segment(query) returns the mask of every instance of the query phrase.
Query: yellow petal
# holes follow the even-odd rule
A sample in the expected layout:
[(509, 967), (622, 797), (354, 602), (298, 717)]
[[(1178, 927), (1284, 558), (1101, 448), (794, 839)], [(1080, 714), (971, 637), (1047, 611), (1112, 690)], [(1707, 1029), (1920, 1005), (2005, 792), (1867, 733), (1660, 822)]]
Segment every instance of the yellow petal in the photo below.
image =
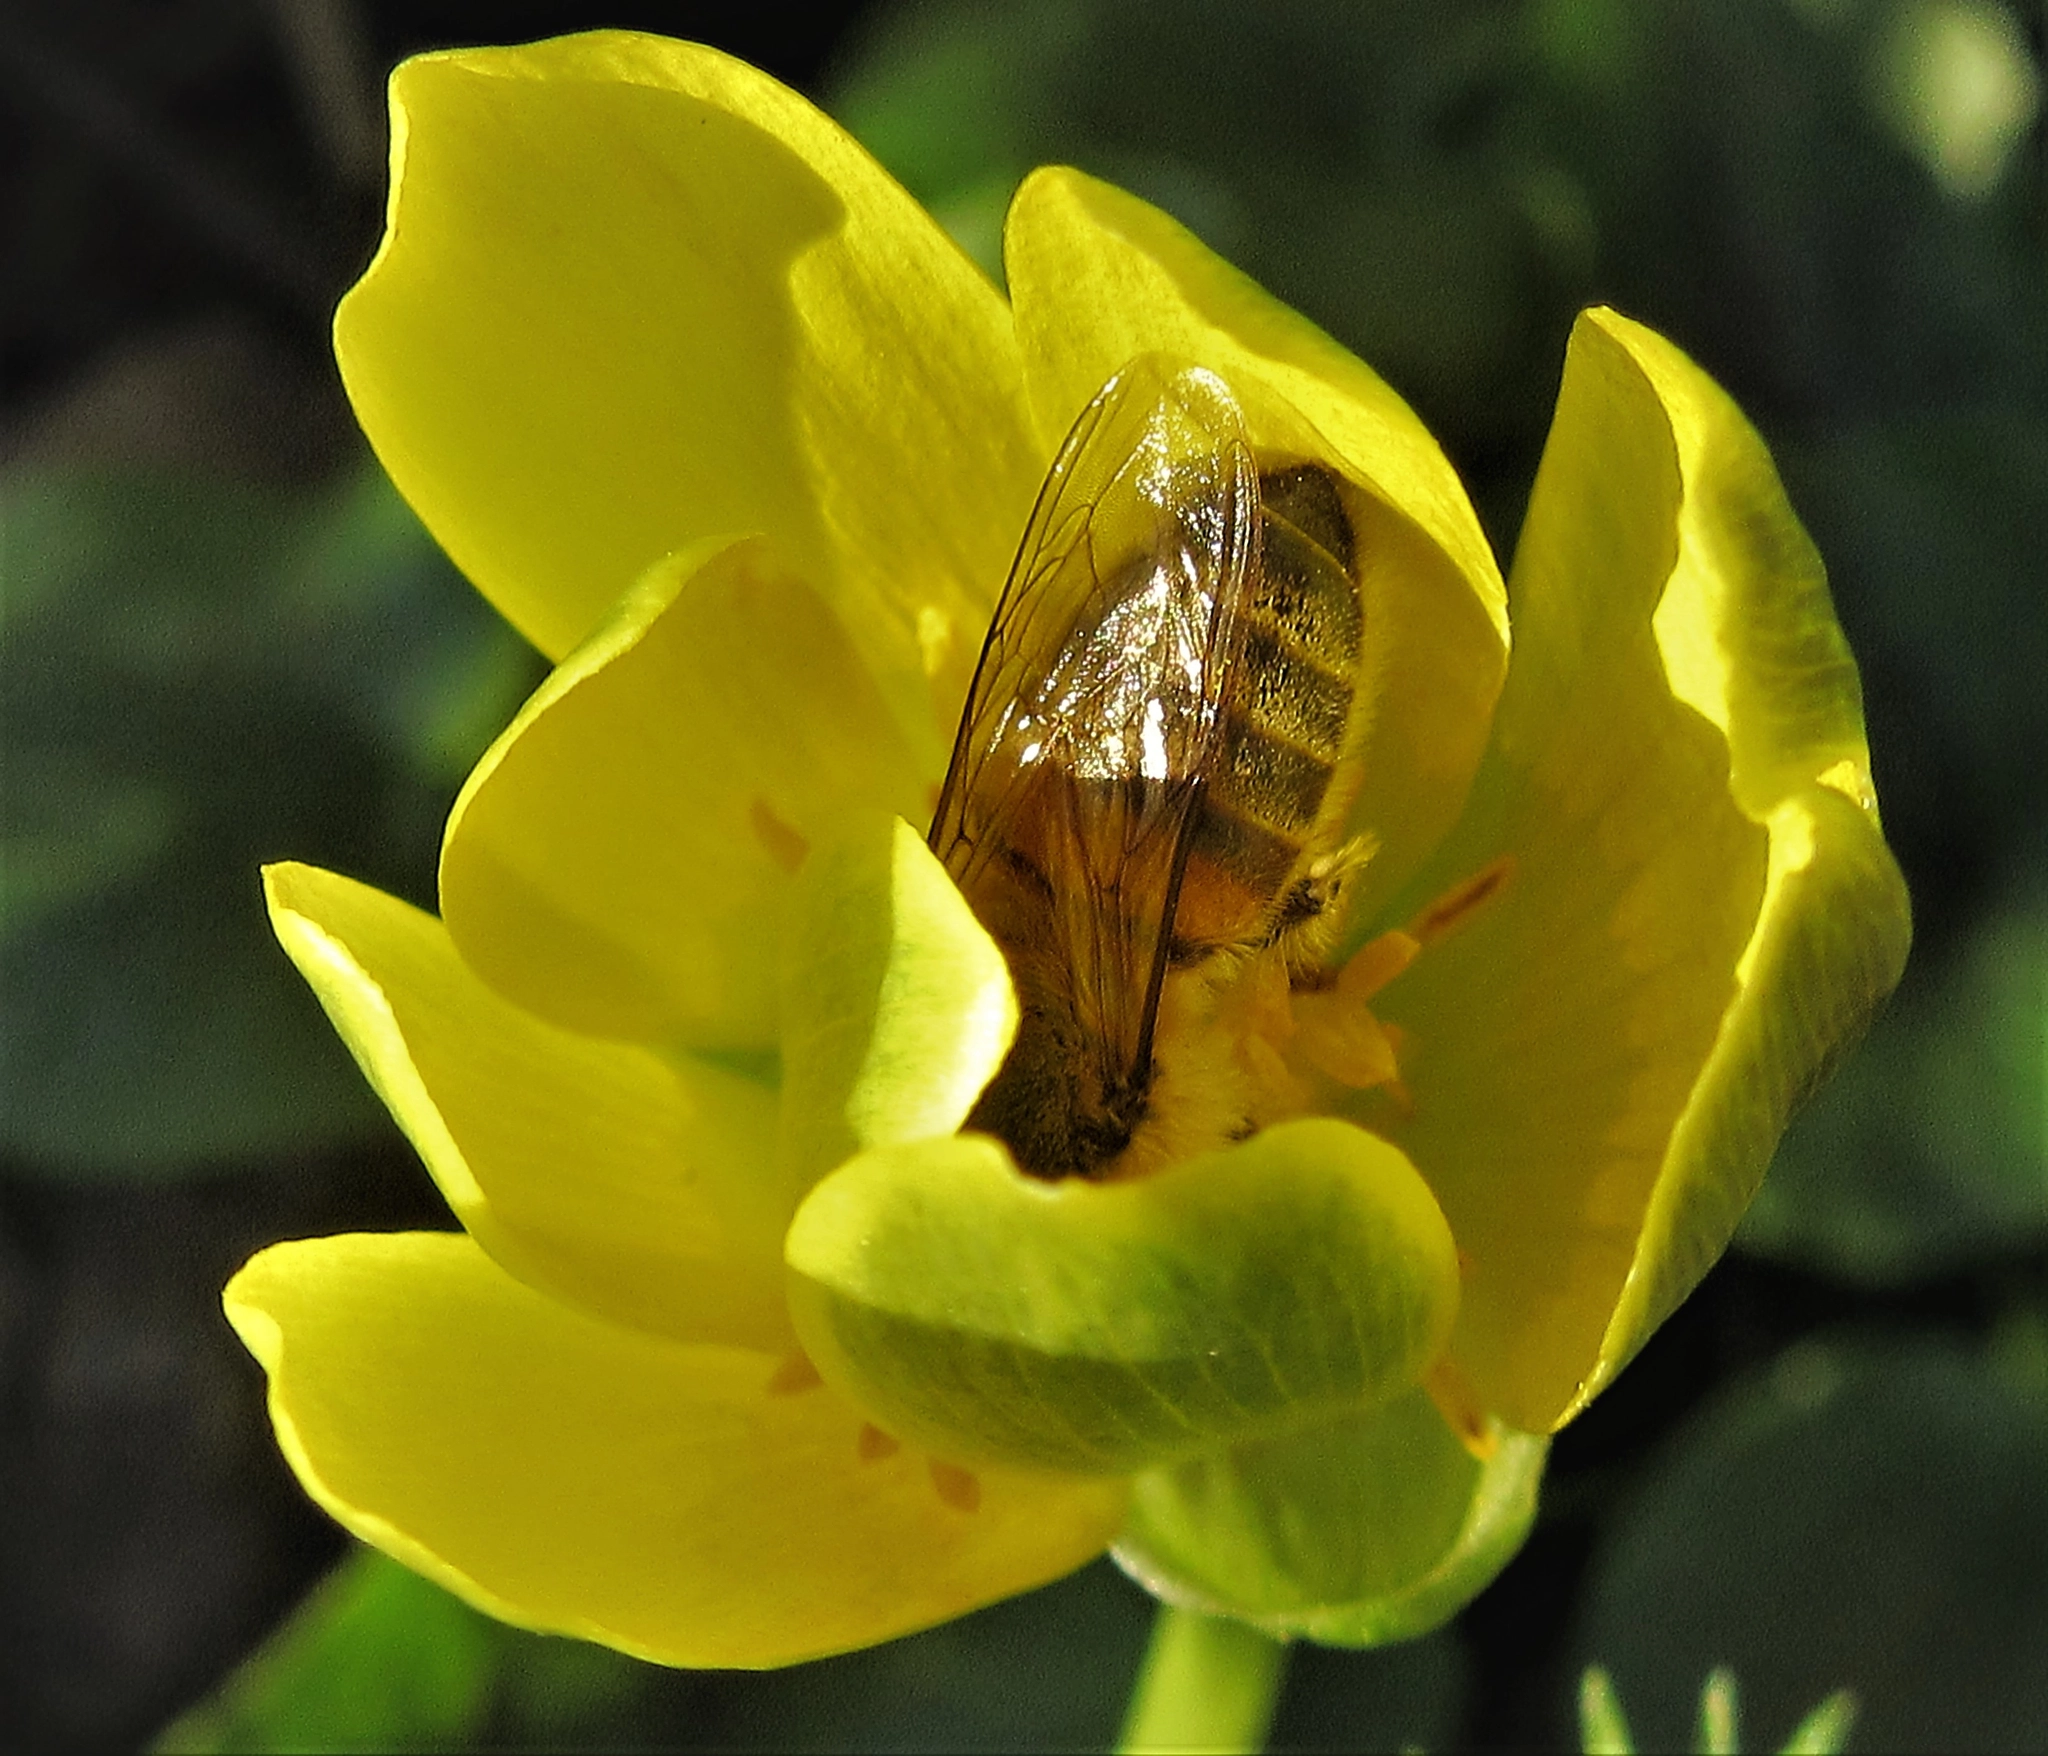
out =
[(877, 819), (870, 827), (818, 849), (800, 874), (783, 956), (784, 1015), (780, 1136), (782, 1176), (798, 1197), (836, 1164), (867, 1148), (952, 1135), (1009, 1053), (1017, 1023), (1017, 1005), (1006, 960), (922, 836), (903, 821)]
[(1659, 605), (1655, 629), (1673, 689), (1727, 735), (1732, 789), (1743, 810), (1769, 828), (1770, 870), (1761, 915), (1736, 971), (1742, 990), (1687, 1105), (1658, 1182), (1632, 1269), (1576, 1408), (1603, 1387), (1697, 1283), (1727, 1243), (1760, 1182), (1788, 1114), (1860, 1033), (1900, 976), (1910, 943), (1910, 898), (1880, 828), (1854, 660), (1834, 616), (1820, 560), (1789, 509), (1763, 443), (1722, 391), (1672, 344), (1613, 312), (1593, 312), (1586, 321), (1640, 372), (1669, 419), (1688, 491), (1681, 515), (1686, 558)]
[(861, 1416), (827, 1389), (772, 1391), (776, 1360), (746, 1349), (672, 1343), (582, 1317), (504, 1276), (468, 1239), (440, 1233), (339, 1236), (272, 1247), (243, 1268), (224, 1295), (229, 1317), (271, 1378), (271, 1414), (287, 1457), (312, 1495), (353, 1532), (504, 1620), (601, 1641), (666, 1664), (752, 1668), (783, 1664), (890, 1639), (1061, 1576), (1103, 1549), (1122, 1514), (1123, 1488), (993, 1470), (968, 1477), (909, 1450), (863, 1457)]
[(1410, 894), (1416, 900), (1504, 859), (1505, 882), (1386, 991), (1375, 1009), (1406, 1032), (1402, 1066), (1416, 1109), (1394, 1134), (1436, 1188), (1469, 1265), (1455, 1348), (1486, 1402), (1516, 1426), (1539, 1431), (1566, 1418), (1619, 1367), (1720, 1252), (1762, 1174), (1787, 1112), (1895, 980), (1906, 940), (1904, 893), (1875, 825), (1853, 667), (1833, 619), (1821, 571), (1756, 437), (1729, 401), (1673, 348), (1607, 312), (1580, 322), (1513, 577), (1516, 656), (1466, 818)]
[(833, 122), (769, 77), (707, 47), (604, 31), (516, 48), (444, 52), (408, 60), (392, 77), (392, 193), (384, 247), (336, 317), (336, 348), (349, 394), (380, 459), (439, 540), (501, 610), (552, 657), (566, 653), (645, 568), (666, 553), (712, 535), (766, 531), (848, 619), (869, 657), (914, 672), (919, 609), (978, 623), (998, 586), (1042, 468), (1023, 413), (1015, 340), (1000, 295), (918, 206)]
[(788, 1208), (771, 1181), (775, 1121), (773, 1092), (734, 1074), (560, 1031), (505, 1001), (464, 967), (439, 920), (366, 886), (314, 868), (281, 864), (265, 872), (273, 922), (282, 941), (464, 1224), (503, 1266), (521, 1278), (622, 1321), (669, 1334), (785, 1348), (791, 1341), (782, 1293), (780, 1239)]
[(479, 765), (450, 818), (441, 871), (442, 911), (465, 958), (486, 979), (525, 1007), (577, 1030), (727, 1050), (771, 1050), (777, 1038), (777, 934), (792, 870), (806, 846), (860, 820), (929, 816), (929, 774), (921, 774), (836, 618), (758, 539), (662, 563), (552, 676)]
[(1499, 570), (1455, 472), (1413, 412), (1357, 358), (1206, 249), (1179, 225), (1133, 196), (1069, 169), (1035, 172), (1017, 192), (1006, 229), (1005, 258), (1034, 412), (1047, 452), (1109, 376), (1142, 351), (1158, 350), (1216, 370), (1244, 403), (1251, 440), (1263, 452), (1320, 459), (1367, 493), (1351, 510), (1358, 524), (1368, 632), (1380, 696), (1355, 823), (1379, 836), (1380, 852), (1360, 884), (1360, 921), (1414, 868), (1452, 821), (1479, 756), (1505, 662), (1507, 629)]

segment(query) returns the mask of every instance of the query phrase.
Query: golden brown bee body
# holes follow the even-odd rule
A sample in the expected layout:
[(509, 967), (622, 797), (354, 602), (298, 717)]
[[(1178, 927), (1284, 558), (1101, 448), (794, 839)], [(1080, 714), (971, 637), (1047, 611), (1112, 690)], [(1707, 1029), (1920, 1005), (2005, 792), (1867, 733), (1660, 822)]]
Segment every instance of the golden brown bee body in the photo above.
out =
[(1212, 1022), (1219, 993), (1256, 957), (1297, 964), (1320, 943), (1348, 865), (1340, 841), (1357, 780), (1364, 615), (1351, 523), (1336, 478), (1315, 463), (1258, 471), (1230, 393), (1211, 374), (1146, 355), (1113, 380), (1082, 414), (1048, 476), (982, 652), (931, 831), (931, 843), (1010, 962), (1022, 1013), (1016, 1046), (969, 1121), (1007, 1141), (1023, 1169), (1042, 1176), (1118, 1174), (1148, 1135), (1176, 1135), (1167, 1154), (1246, 1131), (1261, 1120)]
[(1329, 904), (1312, 867), (1333, 845), (1351, 789), (1339, 783), (1358, 718), (1357, 683), (1363, 636), (1363, 605), (1353, 568), (1354, 537), (1333, 477), (1319, 466), (1305, 465), (1260, 475), (1260, 551), (1246, 583), (1236, 648), (1224, 672), (1222, 737), (1195, 823), (1170, 951), (1174, 963), (1190, 962), (1216, 949), (1254, 944), (1323, 913)]

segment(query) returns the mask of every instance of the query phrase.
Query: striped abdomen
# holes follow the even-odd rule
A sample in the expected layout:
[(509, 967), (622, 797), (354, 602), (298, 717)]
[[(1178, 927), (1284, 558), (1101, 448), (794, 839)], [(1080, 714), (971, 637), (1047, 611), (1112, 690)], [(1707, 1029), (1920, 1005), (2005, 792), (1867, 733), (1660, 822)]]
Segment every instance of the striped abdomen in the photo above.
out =
[(1333, 476), (1316, 465), (1261, 474), (1262, 544), (1259, 566), (1241, 609), (1235, 658), (1223, 693), (1224, 728), (1189, 851), (1173, 932), (1173, 960), (1189, 963), (1220, 947), (1268, 942), (1287, 926), (1290, 916), (1314, 912), (1305, 889), (1311, 866), (1333, 846), (1357, 778), (1345, 768), (1354, 736), (1364, 617), (1352, 526)]

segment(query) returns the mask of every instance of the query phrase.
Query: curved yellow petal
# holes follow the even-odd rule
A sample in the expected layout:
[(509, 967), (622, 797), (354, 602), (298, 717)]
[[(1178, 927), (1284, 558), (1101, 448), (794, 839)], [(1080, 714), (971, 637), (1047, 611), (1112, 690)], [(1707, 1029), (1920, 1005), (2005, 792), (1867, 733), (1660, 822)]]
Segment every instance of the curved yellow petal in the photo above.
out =
[(576, 1030), (713, 1049), (767, 1051), (777, 1042), (777, 939), (792, 873), (810, 842), (879, 816), (926, 818), (934, 776), (919, 768), (837, 619), (760, 539), (678, 556), (654, 568), (595, 635), (558, 668), (477, 767), (450, 817), (441, 867), (442, 912), (466, 960), (519, 1004)]
[(1410, 896), (1490, 870), (1499, 888), (1385, 993), (1378, 1010), (1408, 1034), (1403, 1062), (1415, 1112), (1394, 1134), (1436, 1188), (1469, 1265), (1455, 1349), (1486, 1403), (1516, 1426), (1541, 1431), (1570, 1416), (1625, 1360), (1720, 1252), (1761, 1176), (1788, 1110), (1896, 980), (1908, 933), (1903, 890), (1875, 823), (1853, 665), (1835, 625), (1820, 566), (1784, 499), (1761, 443), (1727, 398), (1673, 348), (1608, 312), (1580, 321), (1513, 575), (1517, 652), (1466, 817)]
[(779, 1243), (789, 1207), (773, 1186), (774, 1094), (753, 1081), (625, 1044), (584, 1039), (558, 1030), (505, 1001), (464, 967), (440, 921), (367, 886), (308, 866), (274, 865), (264, 875), (275, 930), (466, 1228), (511, 1273), (614, 1319), (671, 1335), (781, 1348), (790, 1344)]
[(1507, 657), (1505, 598), (1497, 564), (1456, 474), (1413, 411), (1356, 357), (1212, 253), (1176, 223), (1134, 196), (1065, 168), (1035, 172), (1016, 193), (1005, 233), (1005, 260), (1034, 412), (1047, 453), (1106, 380), (1140, 352), (1158, 350), (1216, 370), (1243, 402), (1253, 445), (1269, 454), (1320, 459), (1365, 492), (1353, 503), (1379, 701), (1355, 823), (1378, 837), (1381, 851), (1361, 883), (1357, 918), (1363, 924), (1450, 825), (1478, 760)]
[(1019, 1015), (1007, 962), (922, 836), (901, 820), (877, 819), (872, 825), (815, 851), (799, 873), (784, 949), (780, 1146), (784, 1183), (798, 1197), (835, 1165), (866, 1149), (950, 1135), (959, 1128), (1010, 1050)]
[(600, 32), (516, 48), (441, 52), (410, 59), (392, 76), (392, 190), (384, 246), (336, 316), (336, 349), (349, 395), (380, 459), (436, 537), (501, 610), (552, 657), (567, 652), (644, 569), (669, 551), (715, 534), (769, 533), (844, 615), (879, 672), (916, 678), (919, 610), (979, 621), (999, 584), (1042, 468), (1024, 416), (1015, 339), (1000, 295), (925, 213), (834, 122), (770, 77), (709, 48), (624, 32)]
[(1881, 832), (1854, 660), (1834, 616), (1820, 559), (1791, 512), (1761, 440), (1720, 388), (1665, 339), (1611, 311), (1591, 312), (1585, 326), (1627, 356), (1669, 418), (1687, 491), (1680, 515), (1683, 559), (1657, 609), (1656, 635), (1674, 691), (1725, 732), (1734, 798), (1769, 830), (1770, 867), (1760, 916), (1736, 970), (1741, 991), (1686, 1106), (1655, 1189), (1630, 1274), (1575, 1410), (1601, 1389), (1688, 1294), (1725, 1247), (1762, 1179), (1788, 1114), (1856, 1038), (1900, 978), (1911, 940), (1910, 897)]
[(907, 1448), (885, 1456), (863, 1441), (861, 1416), (826, 1387), (780, 1390), (775, 1357), (744, 1349), (670, 1342), (580, 1316), (504, 1276), (468, 1238), (446, 1234), (346, 1235), (274, 1246), (246, 1265), (224, 1294), (228, 1316), (270, 1377), (270, 1411), (287, 1457), (311, 1495), (356, 1534), (504, 1620), (604, 1642), (657, 1662), (704, 1667), (768, 1667), (868, 1645), (928, 1626), (1063, 1575), (1102, 1550), (1120, 1519), (1126, 1493), (1117, 1485), (940, 1465)]

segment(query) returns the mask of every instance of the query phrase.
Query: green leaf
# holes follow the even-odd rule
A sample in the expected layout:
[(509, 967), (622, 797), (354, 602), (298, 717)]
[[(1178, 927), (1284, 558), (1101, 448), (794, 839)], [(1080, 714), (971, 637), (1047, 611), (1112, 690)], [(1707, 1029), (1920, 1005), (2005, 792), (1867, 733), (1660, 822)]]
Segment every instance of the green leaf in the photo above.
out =
[(113, 889), (48, 915), (34, 928), (0, 943), (0, 1011), (12, 1022), (0, 1070), (0, 1143), (44, 1172), (80, 1177), (153, 1176), (375, 1135), (386, 1127), (380, 1107), (289, 965), (252, 930), (263, 922), (257, 875), (196, 872), (184, 861), (154, 869), (148, 882)]
[(332, 1575), (268, 1644), (208, 1701), (165, 1731), (156, 1747), (167, 1756), (241, 1752), (422, 1749), (472, 1743), (483, 1726), (489, 1703), (496, 1644), (488, 1622), (440, 1588), (379, 1555), (360, 1551)]
[(1739, 1717), (1739, 1691), (1735, 1674), (1725, 1666), (1719, 1666), (1709, 1673), (1701, 1692), (1698, 1707), (1695, 1747), (1700, 1756), (1740, 1756)]
[[(1829, 1685), (1846, 1684), (1859, 1702), (1859, 1739), (1878, 1749), (2019, 1749), (2036, 1743), (2048, 1702), (2048, 1405), (2039, 1381), (1960, 1345), (1870, 1338), (1804, 1342), (1763, 1373), (1718, 1396), (1671, 1443), (1594, 1557), (1575, 1646), (1610, 1667), (1646, 1749), (1681, 1748), (1691, 1731), (1702, 1655), (1725, 1661), (1741, 1679), (1756, 1742), (1780, 1739)], [(1847, 1706), (1831, 1707), (1818, 1734), (1837, 1735)]]
[(730, 1751), (809, 1752), (1101, 1751), (1113, 1741), (1156, 1605), (1106, 1563), (1097, 1563), (1053, 1585), (900, 1640), (779, 1672), (692, 1673), (686, 1713), (642, 1736), (639, 1748), (681, 1742), (685, 1724), (695, 1746)]
[(265, 858), (303, 854), (417, 895), (429, 889), (437, 827), (462, 769), (529, 675), (529, 663), (458, 580), (381, 477), (365, 473), (321, 492), (235, 486), (168, 471), (20, 471), (0, 481), (0, 519), (7, 527), (8, 640), (0, 644), (0, 738), (8, 764), (0, 799), (0, 1000), (12, 1027), (0, 1070), (0, 1146), (31, 1167), (66, 1175), (164, 1175), (233, 1158), (279, 1155), (364, 1136), (385, 1126), (376, 1104), (269, 938), (255, 873)]
[(18, 747), (8, 750), (6, 784), (0, 791), (0, 940), (37, 929), (75, 900), (142, 874), (164, 856), (179, 826), (182, 804), (172, 788), (110, 768), (96, 751), (34, 750)]
[(1582, 1674), (1579, 1698), (1579, 1719), (1581, 1748), (1585, 1756), (1634, 1756), (1635, 1747), (1623, 1708), (1609, 1675), (1601, 1666), (1588, 1666)]
[[(2048, 800), (2048, 768), (2038, 758), (2045, 723), (2038, 680), (2048, 667), (2048, 619), (2039, 615), (2042, 528), (2048, 525), (2048, 414), (2013, 401), (2010, 371), (1984, 387), (1977, 406), (1954, 407), (1961, 393), (1944, 383), (1940, 414), (1840, 426), (1780, 449), (1785, 480), (1826, 555), (1867, 680), (1870, 727), (1889, 818), (1909, 869), (1934, 876), (1983, 858), (1982, 849), (2030, 851), (2015, 829), (2038, 819)], [(1956, 285), (1974, 284), (1958, 267)]]
[(1244, 1443), (1137, 1477), (1131, 1513), (1113, 1554), (1121, 1565), (1166, 1601), (1236, 1615), (1269, 1631), (1341, 1646), (1374, 1646), (1423, 1634), (1443, 1624), (1486, 1586), (1521, 1546), (1531, 1525), (1547, 1441), (1497, 1428), (1495, 1451), (1483, 1465), (1464, 1448), (1424, 1393), (1413, 1391), (1377, 1411), (1347, 1414), (1280, 1437)]
[(2048, 1033), (2048, 900), (2021, 898), (1994, 911), (1950, 960), (1910, 969), (1905, 986), (1831, 1085), (1793, 1125), (1737, 1241), (1754, 1254), (1805, 1264), (1859, 1282), (1883, 1285), (1948, 1271), (1986, 1254), (2023, 1250), (2048, 1239), (2048, 1128), (2042, 1044)]
[(995, 1140), (971, 1134), (866, 1152), (824, 1178), (800, 1207), (786, 1239), (792, 1315), (816, 1365), (887, 1426), (948, 1456), (982, 1456), (1081, 1472), (1120, 1473), (1328, 1413), (1381, 1403), (1417, 1382), (1445, 1341), (1456, 1304), (1455, 1246), (1428, 1188), (1396, 1148), (1345, 1123), (1313, 1118), (1271, 1128), (1242, 1145), (1133, 1181), (1048, 1183), (1021, 1175)]
[(1801, 1721), (1781, 1748), (1781, 1756), (1838, 1756), (1845, 1748), (1856, 1718), (1857, 1704), (1851, 1691), (1839, 1690), (1824, 1699)]
[[(832, 110), (992, 270), (998, 269), (996, 203), (1034, 164), (1074, 164), (1162, 207), (1271, 290), (1359, 351), (1396, 384), (1424, 383), (1461, 415), (1495, 429), (1505, 405), (1540, 420), (1541, 377), (1520, 371), (1510, 350), (1530, 332), (1532, 299), (1567, 310), (1541, 282), (1526, 175), (1494, 119), (1523, 59), (1513, 30), (1446, 21), (1425, 6), (1268, 9), (1254, 31), (1216, 0), (1152, 0), (1152, 4), (1021, 0), (997, 9), (955, 2), (882, 9), (834, 84)], [(1566, 230), (1584, 230), (1568, 189)]]
[[(1633, 1756), (1636, 1747), (1620, 1700), (1606, 1669), (1594, 1664), (1583, 1671), (1579, 1696), (1580, 1744), (1585, 1756)], [(1699, 1697), (1696, 1748), (1704, 1756), (1739, 1756), (1738, 1684), (1733, 1670), (1718, 1666), (1708, 1677)], [(1839, 1756), (1855, 1718), (1856, 1704), (1853, 1696), (1845, 1689), (1828, 1696), (1801, 1721), (1781, 1749), (1781, 1756)]]
[(481, 1747), (602, 1748), (647, 1741), (673, 1729), (673, 1701), (659, 1700), (666, 1674), (602, 1647), (530, 1633), (497, 1622), (379, 1553), (357, 1548), (264, 1645), (205, 1700), (162, 1733), (154, 1748), (165, 1756), (222, 1756), (242, 1752), (398, 1751)]

